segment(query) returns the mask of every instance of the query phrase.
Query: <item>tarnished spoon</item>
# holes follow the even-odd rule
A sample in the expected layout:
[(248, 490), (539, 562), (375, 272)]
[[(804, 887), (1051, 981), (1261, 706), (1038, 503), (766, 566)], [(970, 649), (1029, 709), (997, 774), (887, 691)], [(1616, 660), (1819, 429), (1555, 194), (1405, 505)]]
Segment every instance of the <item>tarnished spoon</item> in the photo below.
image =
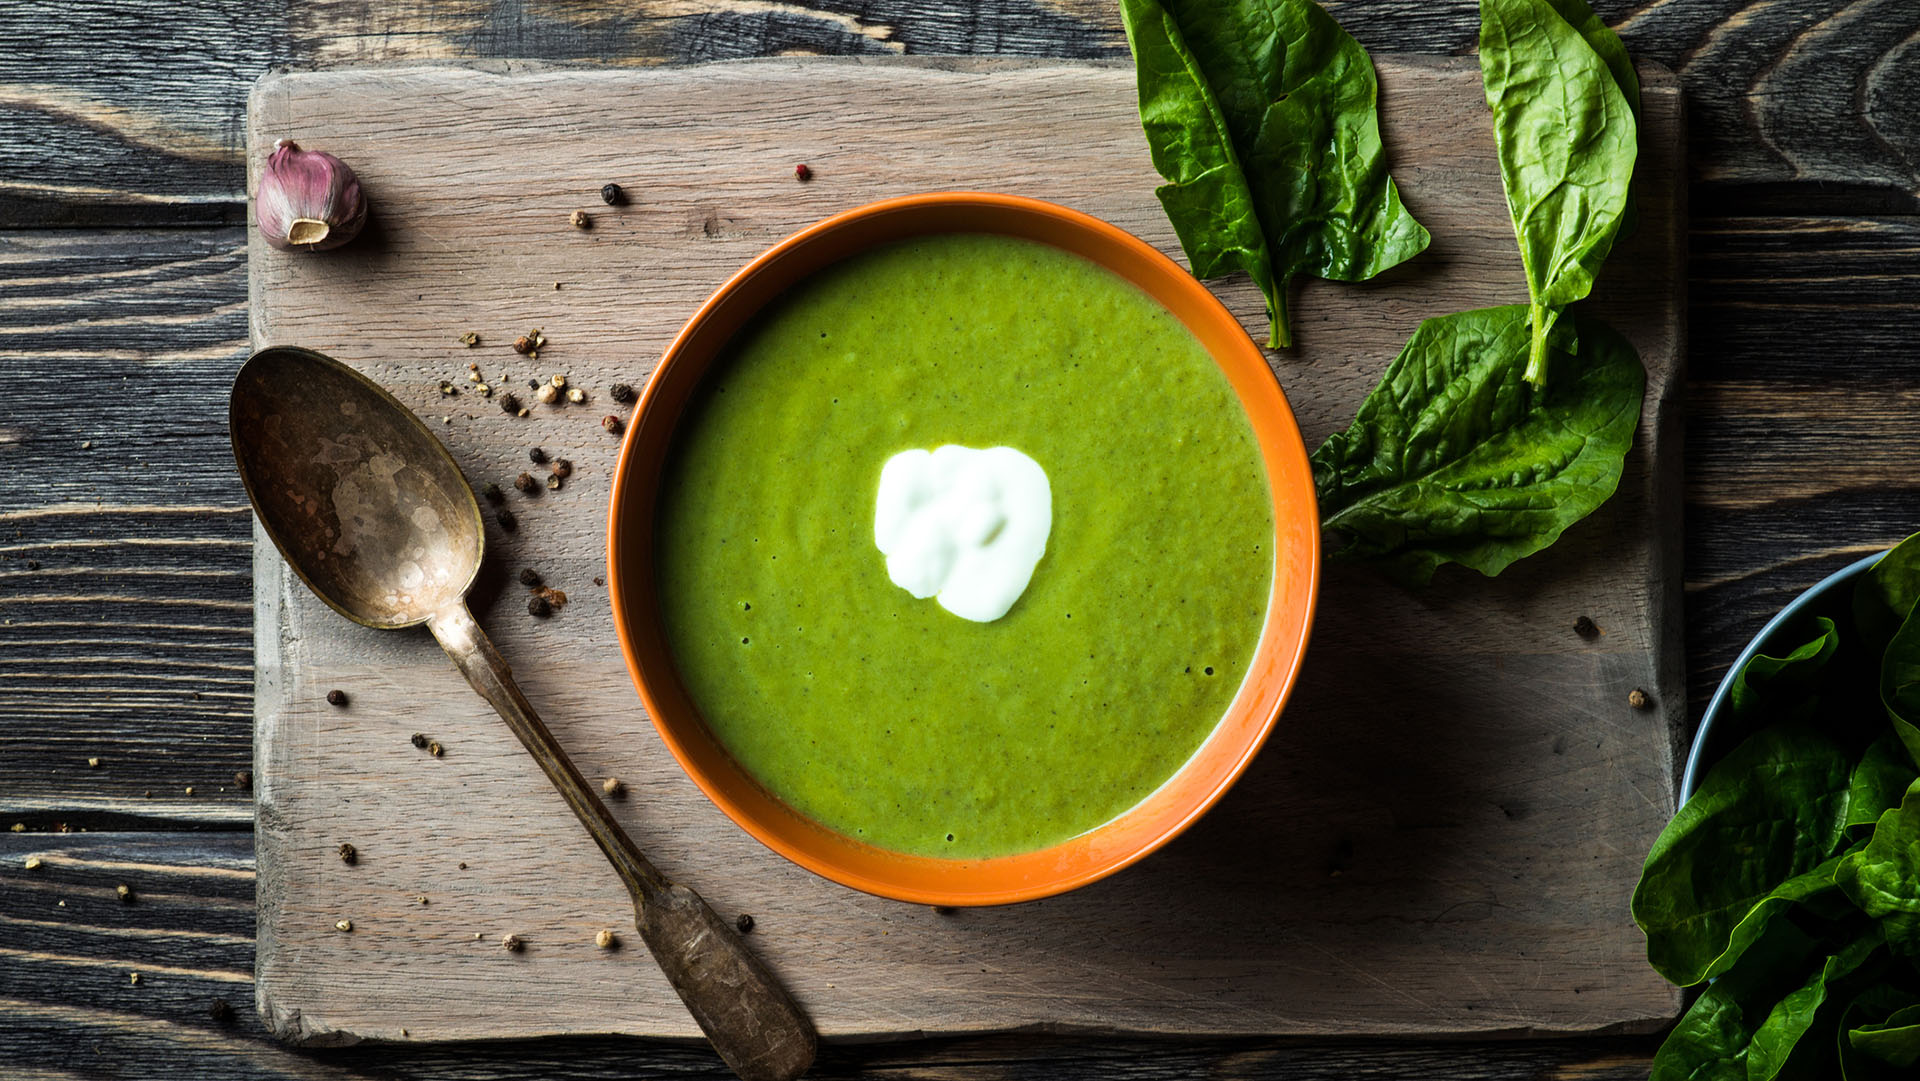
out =
[(483, 561), (484, 529), (475, 495), (446, 449), (418, 418), (385, 390), (347, 366), (311, 350), (278, 346), (253, 354), (237, 375), (230, 402), (230, 432), (239, 471), (259, 519), (292, 569), (322, 601), (351, 620), (380, 630), (426, 626), (472, 685), (503, 717), (608, 858), (635, 900), (637, 929), (689, 1011), (725, 1062), (745, 1081), (787, 1081), (802, 1074), (813, 1060), (817, 1039), (810, 1020), (728, 925), (691, 889), (671, 882), (647, 860), (587, 784), (514, 683), (510, 670), (468, 610), (465, 599)]

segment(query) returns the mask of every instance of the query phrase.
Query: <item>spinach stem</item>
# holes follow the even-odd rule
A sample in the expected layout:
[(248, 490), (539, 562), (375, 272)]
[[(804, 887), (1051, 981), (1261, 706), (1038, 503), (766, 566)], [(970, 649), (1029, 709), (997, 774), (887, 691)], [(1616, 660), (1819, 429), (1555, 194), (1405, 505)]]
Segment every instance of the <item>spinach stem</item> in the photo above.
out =
[(1543, 388), (1546, 381), (1547, 355), (1547, 337), (1544, 324), (1546, 308), (1539, 304), (1530, 304), (1531, 340), (1528, 363), (1524, 373), (1524, 379), (1536, 389)]
[(1269, 349), (1283, 349), (1292, 347), (1292, 341), (1286, 295), (1287, 283), (1283, 281), (1276, 284), (1267, 296), (1270, 323)]

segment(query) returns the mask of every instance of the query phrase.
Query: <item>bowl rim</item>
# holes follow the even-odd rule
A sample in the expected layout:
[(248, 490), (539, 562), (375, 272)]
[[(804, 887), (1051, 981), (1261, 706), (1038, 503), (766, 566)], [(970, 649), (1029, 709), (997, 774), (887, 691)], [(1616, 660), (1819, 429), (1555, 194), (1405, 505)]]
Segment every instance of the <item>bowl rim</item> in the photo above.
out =
[[(1310, 465), (1295, 415), (1264, 353), (1212, 292), (1167, 254), (1112, 224), (1052, 202), (998, 193), (950, 191), (890, 198), (843, 211), (785, 237), (736, 271), (702, 303), (665, 350), (631, 415), (613, 480), (607, 523), (608, 596), (620, 649), (654, 728), (686, 775), (735, 824), (775, 853), (827, 879), (867, 893), (912, 903), (954, 906), (998, 905), (1056, 895), (1112, 875), (1164, 846), (1215, 805), (1258, 755), (1296, 685), (1309, 643), (1320, 584), (1322, 545)], [(693, 706), (661, 637), (663, 686), (653, 687), (643, 648), (658, 622), (650, 582), (640, 587), (648, 611), (629, 619), (623, 560), (645, 558), (650, 569), (651, 539), (647, 524), (636, 527), (647, 541), (628, 557), (622, 551), (627, 502), (645, 499), (650, 522), (660, 462), (635, 448), (674, 364), (709, 364), (748, 316), (803, 276), (785, 282), (729, 325), (719, 344), (682, 362), (690, 347), (735, 295), (789, 257), (839, 231), (897, 214), (942, 220), (943, 212), (977, 214), (971, 226), (915, 227), (913, 217), (818, 263), (823, 268), (893, 240), (949, 232), (984, 232), (1044, 238), (988, 225), (1028, 217), (1032, 228), (1077, 232), (1086, 243), (1110, 245), (1115, 262), (1076, 252), (1131, 281), (1187, 325), (1228, 380), (1254, 432), (1274, 515), (1274, 569), (1262, 629), (1242, 683), (1221, 719), (1191, 756), (1151, 794), (1102, 826), (1046, 848), (1007, 856), (957, 860), (893, 852), (838, 833), (780, 802), (726, 754), (734, 779), (760, 791), (742, 796), (695, 761), (719, 746), (710, 734), (695, 748), (661, 706), (672, 701)], [(811, 830), (811, 839), (829, 848), (857, 850), (854, 858), (911, 867), (939, 864), (938, 882), (904, 881), (848, 867), (795, 842), (793, 823), (765, 823), (748, 806), (770, 802)], [(1081, 867), (984, 888), (959, 888), (945, 880), (1017, 863), (1023, 871), (1067, 850), (1084, 855)], [(1146, 814), (1155, 812), (1145, 837), (1100, 845), (1105, 834)], [(649, 438), (668, 446), (681, 417), (675, 405), (675, 410)], [(702, 366), (683, 379), (689, 389), (706, 373)], [(1157, 291), (1136, 279), (1136, 272), (1161, 284)]]
[(1713, 763), (1703, 761), (1713, 726), (1725, 706), (1736, 678), (1764, 647), (1775, 633), (1833, 590), (1863, 573), (1883, 559), (1891, 548), (1865, 556), (1830, 574), (1802, 592), (1775, 614), (1749, 642), (1729, 668), (1708, 703), (1693, 737), (1682, 776), (1676, 807), (1684, 806), (1694, 793), (1703, 774)]

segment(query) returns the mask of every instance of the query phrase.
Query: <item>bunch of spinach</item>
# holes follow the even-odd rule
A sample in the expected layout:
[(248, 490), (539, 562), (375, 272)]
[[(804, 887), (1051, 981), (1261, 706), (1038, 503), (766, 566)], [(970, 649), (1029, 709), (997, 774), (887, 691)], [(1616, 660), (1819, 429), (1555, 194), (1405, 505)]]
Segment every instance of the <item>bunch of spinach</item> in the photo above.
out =
[(1168, 182), (1156, 190), (1197, 276), (1204, 279), (1246, 270), (1265, 295), (1270, 322), (1270, 347), (1291, 345), (1286, 298), (1289, 281), (1300, 274), (1345, 281), (1365, 280), (1417, 254), (1429, 244), (1430, 236), (1405, 208), (1386, 170), (1378, 128), (1376, 75), (1366, 51), (1312, 0), (1121, 0), (1122, 19), (1136, 60), (1140, 114), (1156, 169)]
[[(1623, 45), (1581, 0), (1482, 0), (1482, 66), (1505, 187), (1529, 284), (1530, 304), (1441, 317), (1423, 322), (1363, 404), (1350, 428), (1331, 437), (1312, 457), (1324, 525), (1342, 539), (1337, 557), (1376, 560), (1402, 581), (1422, 585), (1443, 563), (1457, 562), (1492, 577), (1516, 560), (1552, 545), (1566, 528), (1603, 504), (1617, 489), (1644, 395), (1644, 370), (1631, 344), (1596, 318), (1561, 321), (1561, 307), (1586, 296), (1621, 224), (1635, 157), (1638, 84)], [(1550, 371), (1549, 351), (1567, 355)]]
[(1920, 726), (1920, 534), (1903, 542), (1857, 580), (1850, 598), (1774, 635), (1785, 647), (1754, 657), (1735, 677), (1723, 723), (1740, 739), (1712, 768), (1651, 849), (1633, 899), (1633, 916), (1647, 935), (1649, 961), (1664, 976), (1682, 986), (1712, 980), (1657, 1053), (1652, 1078), (1763, 1081), (1776, 1077), (1888, 1078), (1913, 1076), (1920, 1059)]

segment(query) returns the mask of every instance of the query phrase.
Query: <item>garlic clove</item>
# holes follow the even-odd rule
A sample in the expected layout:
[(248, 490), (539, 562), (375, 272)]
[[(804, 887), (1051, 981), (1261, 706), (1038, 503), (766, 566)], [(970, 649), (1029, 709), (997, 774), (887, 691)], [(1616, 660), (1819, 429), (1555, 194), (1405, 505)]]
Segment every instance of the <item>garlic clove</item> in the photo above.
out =
[(261, 172), (255, 199), (255, 221), (266, 243), (283, 250), (326, 250), (346, 244), (360, 232), (367, 218), (367, 204), (354, 171), (338, 158), (323, 152), (302, 150), (290, 140), (279, 140)]

